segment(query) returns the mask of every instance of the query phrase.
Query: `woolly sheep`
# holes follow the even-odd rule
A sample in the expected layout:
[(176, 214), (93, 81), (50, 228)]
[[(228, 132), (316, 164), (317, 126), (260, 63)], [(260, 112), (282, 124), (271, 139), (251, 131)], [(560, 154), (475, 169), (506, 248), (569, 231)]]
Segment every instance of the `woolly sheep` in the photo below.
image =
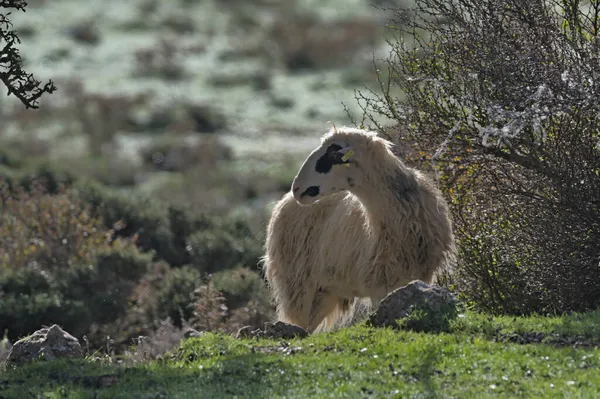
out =
[(293, 181), (292, 190), (276, 203), (269, 221), (262, 265), (277, 306), (277, 316), (279, 320), (301, 326), (310, 332), (332, 328), (342, 317), (350, 315), (359, 298), (369, 298), (374, 308), (390, 292), (418, 278), (431, 285), (437, 272), (450, 265), (455, 255), (454, 237), (447, 205), (440, 192), (426, 176), (415, 169), (409, 168), (392, 152), (393, 144), (374, 132), (348, 127), (334, 128), (321, 137), (321, 145), (307, 157)]

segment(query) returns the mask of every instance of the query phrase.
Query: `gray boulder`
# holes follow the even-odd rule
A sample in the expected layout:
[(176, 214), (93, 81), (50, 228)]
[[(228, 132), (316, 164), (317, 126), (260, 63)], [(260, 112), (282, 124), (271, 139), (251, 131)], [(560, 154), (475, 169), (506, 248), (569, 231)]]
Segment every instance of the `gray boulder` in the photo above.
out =
[(388, 327), (428, 332), (446, 331), (449, 327), (449, 322), (457, 316), (462, 309), (462, 304), (450, 291), (437, 285), (429, 285), (419, 280), (415, 280), (404, 286), (395, 290), (382, 300), (377, 310), (372, 313), (367, 321), (367, 325), (375, 327)]
[(35, 332), (29, 336), (18, 340), (12, 347), (6, 363), (14, 365), (21, 365), (37, 359), (53, 360), (59, 358), (83, 358), (84, 352), (78, 340), (78, 339), (63, 330), (57, 325), (52, 325), (51, 327), (42, 329)]

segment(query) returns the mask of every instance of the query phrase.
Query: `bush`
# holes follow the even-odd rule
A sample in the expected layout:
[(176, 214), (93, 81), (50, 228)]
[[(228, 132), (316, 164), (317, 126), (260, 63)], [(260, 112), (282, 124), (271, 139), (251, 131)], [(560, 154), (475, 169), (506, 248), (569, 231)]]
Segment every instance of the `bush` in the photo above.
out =
[(226, 300), (222, 293), (216, 289), (210, 277), (194, 291), (193, 316), (191, 320), (191, 325), (201, 331), (222, 332), (227, 332), (226, 320), (228, 313), (228, 308), (226, 305)]
[(33, 189), (35, 185), (43, 185), (45, 191), (51, 195), (66, 187), (70, 187), (75, 181), (75, 177), (70, 173), (60, 168), (54, 167), (46, 163), (42, 163), (34, 166), (16, 165), (6, 165), (20, 168), (17, 169), (5, 168), (0, 169), (0, 182), (6, 186), (10, 191), (21, 190), (29, 191)]
[(203, 273), (234, 267), (240, 263), (253, 267), (257, 265), (261, 250), (261, 244), (253, 235), (246, 222), (240, 219), (231, 217), (220, 220), (217, 216), (193, 213), (182, 207), (170, 205), (137, 195), (124, 195), (95, 184), (79, 185), (79, 192), (82, 199), (91, 204), (97, 213), (104, 221), (107, 226), (116, 230), (116, 235), (123, 237), (135, 237), (136, 243), (141, 251), (154, 251), (157, 258), (166, 261), (170, 266), (175, 267), (191, 264)]
[(197, 232), (191, 235), (188, 241), (188, 246), (191, 257), (191, 264), (203, 273), (210, 273), (219, 270), (229, 269), (235, 266), (241, 261), (244, 254), (243, 249), (229, 232), (222, 230), (208, 230)]
[(148, 269), (152, 255), (141, 254), (132, 242), (114, 238), (110, 230), (104, 228), (99, 220), (93, 218), (88, 209), (75, 199), (69, 191), (60, 189), (54, 194), (49, 194), (41, 185), (34, 183), (28, 192), (20, 188), (12, 192), (5, 185), (0, 192), (0, 233), (2, 242), (0, 246), (0, 331), (8, 330), (8, 336), (11, 342), (24, 335), (31, 333), (45, 324), (58, 323), (74, 335), (86, 334), (94, 322), (109, 323), (127, 310), (129, 297), (141, 277)]
[[(183, 208), (164, 205), (151, 199), (121, 194), (97, 184), (75, 182), (76, 190), (59, 186), (52, 193), (35, 180), (21, 180), (24, 184), (5, 185), (1, 192), (0, 245), (0, 330), (9, 328), (9, 339), (13, 340), (46, 324), (58, 323), (75, 336), (87, 335), (88, 342), (95, 347), (102, 346), (109, 335), (112, 348), (121, 349), (139, 335), (151, 334), (159, 321), (169, 318), (177, 328), (194, 317), (194, 303), (200, 300), (193, 294), (204, 285), (202, 279), (207, 272), (231, 269), (239, 265), (256, 266), (262, 245), (253, 237), (246, 222), (236, 217), (218, 218), (202, 214), (193, 214)], [(234, 307), (244, 305), (255, 292), (256, 275), (252, 272), (249, 286), (239, 285), (241, 292), (234, 294), (235, 287), (227, 289)]]
[(253, 299), (259, 302), (268, 304), (268, 298), (269, 294), (263, 281), (259, 275), (247, 268), (242, 267), (231, 270), (221, 271), (214, 274), (212, 278), (215, 288), (223, 294), (226, 300), (228, 308), (232, 309), (236, 309), (246, 304)]
[(393, 20), (400, 37), (391, 43), (393, 52), (385, 62), (386, 77), (378, 73), (383, 93), (357, 94), (365, 112), (362, 124), (368, 119), (376, 124), (375, 113), (397, 121), (394, 129), (379, 128), (395, 134), (399, 144), (410, 143), (415, 147), (418, 158), (406, 159), (436, 173), (451, 205), (461, 257), (455, 273), (444, 277), (444, 283), (488, 311), (514, 313), (583, 311), (600, 305), (600, 291), (597, 282), (600, 277), (600, 200), (600, 127), (599, 116), (600, 75), (599, 2), (533, 0), (525, 2), (517, 0), (458, 0), (450, 3), (442, 0), (416, 0), (412, 10), (396, 9)]
[(173, 269), (165, 277), (158, 289), (157, 296), (157, 314), (159, 319), (169, 318), (175, 326), (182, 327), (183, 323), (191, 318), (193, 313), (192, 304), (194, 300), (194, 291), (201, 285), (201, 274), (195, 269), (185, 265), (184, 267)]
[(201, 330), (218, 331), (228, 333), (234, 333), (242, 327), (248, 325), (257, 328), (273, 318), (274, 310), (269, 302), (268, 291), (258, 275), (251, 270), (242, 268), (229, 271), (218, 272), (214, 276), (201, 274), (198, 270), (190, 266), (171, 268), (165, 263), (159, 262), (141, 280), (130, 297), (130, 305), (127, 312), (111, 323), (100, 325), (90, 336), (94, 342), (98, 342), (110, 335), (111, 345), (116, 351), (121, 351), (141, 336), (153, 336), (156, 331), (167, 324), (174, 330), (191, 326)]

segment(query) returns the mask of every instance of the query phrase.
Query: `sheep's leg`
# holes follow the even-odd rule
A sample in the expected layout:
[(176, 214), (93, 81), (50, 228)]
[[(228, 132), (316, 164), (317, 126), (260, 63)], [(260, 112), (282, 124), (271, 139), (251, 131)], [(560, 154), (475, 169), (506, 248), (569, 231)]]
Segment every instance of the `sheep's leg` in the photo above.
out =
[(339, 303), (340, 303), (344, 300), (338, 296), (319, 291), (314, 297), (311, 308), (307, 331), (312, 332), (321, 324), (323, 320), (335, 310)]
[(314, 300), (316, 291), (316, 287), (296, 287), (290, 296), (284, 296), (285, 300), (280, 303), (278, 307), (278, 318), (279, 320), (287, 323), (294, 324), (308, 330), (311, 310), (311, 306)]
[(379, 306), (381, 301), (386, 297), (387, 293), (382, 291), (377, 293), (370, 296), (371, 306), (372, 310), (376, 310)]

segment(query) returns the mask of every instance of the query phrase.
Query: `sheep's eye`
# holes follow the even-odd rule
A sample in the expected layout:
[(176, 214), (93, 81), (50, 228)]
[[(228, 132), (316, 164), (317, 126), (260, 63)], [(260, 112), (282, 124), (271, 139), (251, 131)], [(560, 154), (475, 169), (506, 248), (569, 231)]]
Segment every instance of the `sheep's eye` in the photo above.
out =
[(339, 159), (340, 157), (339, 151), (340, 149), (341, 151), (342, 147), (336, 144), (331, 144), (327, 149), (327, 155), (329, 159), (333, 161), (334, 160), (337, 158)]
[(331, 144), (327, 149), (325, 154), (317, 160), (316, 167), (316, 171), (320, 173), (328, 173), (331, 169), (333, 165), (341, 164), (345, 163), (342, 159), (343, 155), (339, 151), (343, 148), (336, 144)]
[(347, 163), (348, 162), (343, 159), (344, 153), (340, 151), (342, 148), (341, 146), (334, 144), (327, 149), (328, 158), (331, 162), (334, 165)]
[(332, 162), (335, 164), (342, 164), (347, 162), (342, 159), (343, 155), (343, 154), (339, 152), (336, 152), (333, 156)]

